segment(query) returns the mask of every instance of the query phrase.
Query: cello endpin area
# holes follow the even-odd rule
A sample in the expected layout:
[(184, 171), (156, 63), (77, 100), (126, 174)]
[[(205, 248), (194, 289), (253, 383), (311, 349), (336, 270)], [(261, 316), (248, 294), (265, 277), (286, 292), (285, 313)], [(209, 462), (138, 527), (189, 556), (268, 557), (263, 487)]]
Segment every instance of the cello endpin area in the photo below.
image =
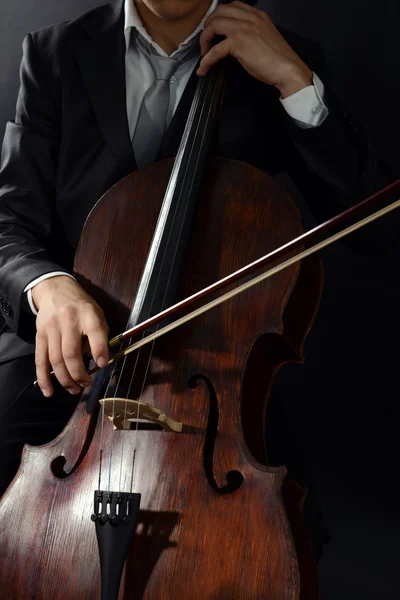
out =
[(150, 422), (160, 426), (165, 431), (177, 433), (182, 432), (183, 424), (174, 420), (163, 413), (157, 408), (136, 400), (121, 398), (106, 398), (99, 401), (104, 408), (104, 412), (108, 417), (116, 430), (129, 430), (134, 429), (137, 420)]

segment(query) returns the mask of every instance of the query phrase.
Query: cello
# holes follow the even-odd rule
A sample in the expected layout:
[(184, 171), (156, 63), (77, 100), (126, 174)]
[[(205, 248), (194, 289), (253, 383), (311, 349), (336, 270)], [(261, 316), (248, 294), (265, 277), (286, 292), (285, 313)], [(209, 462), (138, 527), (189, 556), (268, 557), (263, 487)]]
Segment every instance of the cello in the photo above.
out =
[[(287, 478), (285, 468), (269, 468), (265, 451), (263, 426), (267, 395), (278, 367), (288, 361), (301, 361), (303, 344), (317, 308), (321, 287), (320, 263), (314, 260), (291, 266), (272, 281), (267, 281), (211, 312), (118, 361), (96, 374), (63, 434), (43, 448), (25, 448), (19, 472), (1, 502), (1, 594), (6, 598), (104, 598), (318, 598), (318, 589), (313, 558), (301, 518), (302, 492)], [(213, 127), (223, 91), (223, 69), (217, 66), (199, 85), (176, 161), (164, 161), (125, 177), (100, 199), (85, 224), (75, 259), (74, 272), (79, 282), (104, 308), (112, 334), (146, 320), (177, 300), (188, 296), (302, 234), (298, 211), (285, 191), (265, 173), (236, 161), (210, 157)], [(157, 326), (144, 333), (156, 334)]]

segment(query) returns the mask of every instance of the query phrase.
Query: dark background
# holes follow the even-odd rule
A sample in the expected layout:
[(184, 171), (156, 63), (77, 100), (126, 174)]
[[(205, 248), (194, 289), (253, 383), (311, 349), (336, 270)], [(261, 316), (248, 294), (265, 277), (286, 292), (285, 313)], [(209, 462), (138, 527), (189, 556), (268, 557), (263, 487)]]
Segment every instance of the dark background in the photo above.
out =
[[(400, 597), (400, 577), (398, 543), (400, 532), (398, 511), (400, 491), (397, 475), (400, 412), (398, 388), (398, 343), (400, 331), (398, 269), (400, 249), (384, 257), (365, 257), (354, 254), (341, 243), (323, 253), (326, 280), (321, 308), (306, 345), (307, 364), (287, 366), (279, 375), (277, 387), (288, 416), (287, 424), (316, 479), (320, 500), (333, 538), (320, 563), (320, 573), (324, 600), (384, 599), (389, 600)], [(317, 40), (323, 45), (332, 76), (331, 86), (368, 130), (370, 137), (383, 158), (400, 178), (398, 142), (400, 135), (399, 101), (400, 55), (397, 46), (399, 9), (396, 0), (388, 0), (383, 4), (354, 0), (339, 0), (328, 2), (321, 0), (261, 0), (258, 6), (268, 11), (275, 22), (302, 35)], [(2, 140), (6, 121), (13, 118), (19, 80), (18, 71), (22, 53), (21, 46), (25, 33), (53, 23), (70, 19), (105, 2), (96, 0), (0, 0), (0, 136)], [(314, 222), (299, 197), (307, 226)]]

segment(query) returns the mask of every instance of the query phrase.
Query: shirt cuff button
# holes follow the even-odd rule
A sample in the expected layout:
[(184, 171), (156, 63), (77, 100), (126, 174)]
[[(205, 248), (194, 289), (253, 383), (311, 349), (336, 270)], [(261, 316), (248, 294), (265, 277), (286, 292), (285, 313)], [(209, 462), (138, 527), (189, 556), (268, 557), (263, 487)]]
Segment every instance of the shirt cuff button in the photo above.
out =
[(312, 114), (315, 114), (319, 112), (319, 107), (317, 106), (313, 106), (311, 109)]

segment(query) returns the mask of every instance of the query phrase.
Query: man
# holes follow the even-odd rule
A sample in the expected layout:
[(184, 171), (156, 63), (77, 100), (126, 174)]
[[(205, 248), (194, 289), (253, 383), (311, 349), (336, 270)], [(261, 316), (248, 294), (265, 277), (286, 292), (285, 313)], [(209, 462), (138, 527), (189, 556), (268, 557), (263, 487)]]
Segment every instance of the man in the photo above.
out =
[[(108, 327), (102, 310), (71, 277), (74, 252), (85, 220), (93, 205), (112, 185), (138, 167), (176, 154), (196, 82), (217, 62), (230, 56), (230, 74), (217, 135), (219, 154), (248, 162), (273, 174), (287, 170), (321, 221), (385, 186), (391, 180), (377, 171), (374, 155), (363, 137), (328, 88), (320, 46), (288, 32), (279, 32), (265, 13), (237, 1), (219, 7), (216, 0), (119, 0), (91, 11), (72, 21), (28, 34), (24, 40), (20, 87), (15, 120), (7, 124), (0, 175), (0, 305), (5, 319), (0, 340), (0, 447), (4, 450), (0, 476), (0, 494), (4, 491), (17, 469), (23, 443), (40, 444), (56, 437), (76, 406), (76, 395), (91, 382), (82, 362), (82, 340), (86, 335), (93, 356), (100, 368), (106, 364)], [(163, 137), (159, 135), (160, 125), (155, 125), (157, 100), (155, 63), (161, 58), (175, 62), (169, 87)], [(36, 373), (42, 393), (26, 390)], [(53, 368), (57, 379), (56, 392), (49, 374)], [(214, 36), (222, 36), (222, 40), (213, 47)]]

